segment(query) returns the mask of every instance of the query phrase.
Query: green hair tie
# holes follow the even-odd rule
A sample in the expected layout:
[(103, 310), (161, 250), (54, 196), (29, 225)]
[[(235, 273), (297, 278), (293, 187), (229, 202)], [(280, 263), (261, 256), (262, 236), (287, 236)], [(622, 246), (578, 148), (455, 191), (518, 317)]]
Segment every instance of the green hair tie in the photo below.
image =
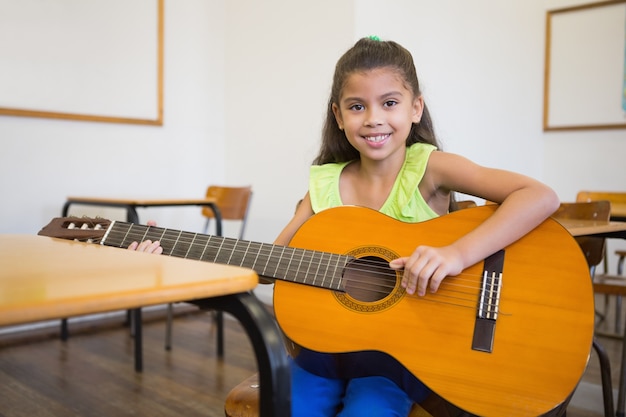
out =
[(368, 38), (371, 40), (376, 41), (381, 41), (381, 40), (378, 36), (374, 35), (370, 35)]

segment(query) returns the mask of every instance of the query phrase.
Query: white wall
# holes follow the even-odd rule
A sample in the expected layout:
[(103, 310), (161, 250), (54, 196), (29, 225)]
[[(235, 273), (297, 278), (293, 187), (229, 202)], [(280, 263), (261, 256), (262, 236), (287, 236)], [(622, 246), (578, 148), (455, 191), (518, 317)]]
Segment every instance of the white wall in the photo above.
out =
[[(184, 197), (201, 195), (208, 183), (253, 184), (254, 193), (247, 239), (271, 241), (290, 217), (296, 202), (306, 192), (308, 167), (316, 152), (335, 61), (357, 38), (372, 34), (399, 41), (413, 52), (426, 98), (445, 149), (465, 155), (479, 163), (514, 170), (536, 177), (552, 186), (563, 200), (573, 200), (578, 189), (625, 190), (626, 130), (546, 133), (542, 132), (543, 77), (546, 10), (588, 1), (542, 0), (507, 1), (487, 0), (389, 0), (318, 1), (190, 0), (166, 1), (165, 126), (147, 127), (9, 117), (0, 117), (0, 189), (4, 201), (0, 208), (0, 233), (34, 233), (58, 212), (66, 195), (84, 195)], [(197, 209), (153, 209), (141, 218), (155, 218), (163, 225), (196, 230), (201, 225)]]
[[(224, 44), (224, 13), (222, 1), (188, 0), (182, 2), (165, 1), (165, 89), (164, 126), (157, 127), (0, 116), (0, 193), (2, 201), (0, 208), (0, 233), (35, 233), (53, 217), (60, 215), (61, 207), (67, 195), (81, 195), (135, 197), (199, 197), (203, 195), (208, 182), (224, 180)], [(154, 218), (162, 224), (182, 228), (200, 228), (202, 224), (198, 209), (151, 209), (150, 213), (140, 212), (142, 219)], [(121, 214), (102, 210), (109, 217)]]
[(238, 0), (227, 2), (226, 49), (226, 137), (226, 178), (233, 183), (252, 183), (254, 192), (247, 236), (252, 239), (272, 242), (293, 214), (297, 201), (303, 197), (307, 190), (308, 169), (318, 150), (322, 124), (336, 60), (354, 41), (353, 33), (354, 17), (352, 2), (346, 1), (322, 0), (311, 2)]
[[(518, 171), (538, 178), (542, 177), (543, 151), (541, 133), (541, 113), (536, 110), (541, 103), (543, 17), (540, 0), (517, 2), (486, 0), (458, 1), (452, 0), (379, 2), (372, 0), (360, 0), (358, 13), (357, 36), (365, 36), (371, 33), (377, 34), (383, 38), (396, 40), (412, 51), (425, 98), (434, 119), (436, 130), (445, 150), (462, 154), (481, 164)], [(393, 22), (388, 25), (381, 25), (377, 22)]]
[[(618, 130), (597, 130), (574, 132), (547, 132), (543, 134), (545, 157), (543, 161), (544, 169), (544, 180), (556, 189), (563, 200), (573, 201), (579, 190), (592, 190), (623, 191), (626, 187), (626, 167), (622, 156), (626, 154), (626, 129)], [(546, 9), (551, 10), (591, 2), (583, 0), (545, 0)]]

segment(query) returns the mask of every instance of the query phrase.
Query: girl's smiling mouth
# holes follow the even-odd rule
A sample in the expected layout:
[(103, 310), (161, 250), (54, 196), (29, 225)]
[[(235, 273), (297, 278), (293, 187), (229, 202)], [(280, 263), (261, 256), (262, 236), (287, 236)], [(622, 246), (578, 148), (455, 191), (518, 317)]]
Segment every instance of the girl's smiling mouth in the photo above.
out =
[(386, 141), (390, 136), (390, 134), (379, 134), (381, 135), (370, 136), (366, 136), (362, 137), (368, 142), (375, 143), (380, 143)]

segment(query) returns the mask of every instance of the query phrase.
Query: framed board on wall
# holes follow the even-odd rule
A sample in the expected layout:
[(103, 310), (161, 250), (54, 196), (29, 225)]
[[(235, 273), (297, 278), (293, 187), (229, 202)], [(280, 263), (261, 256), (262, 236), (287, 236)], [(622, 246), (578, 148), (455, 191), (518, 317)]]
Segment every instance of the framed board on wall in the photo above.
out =
[(159, 125), (163, 124), (163, 0), (46, 0), (0, 0), (0, 115), (50, 118), (102, 122)]
[(544, 131), (570, 130), (611, 129), (626, 128), (626, 0), (615, 0), (595, 3), (548, 11), (546, 23), (546, 36), (543, 126)]

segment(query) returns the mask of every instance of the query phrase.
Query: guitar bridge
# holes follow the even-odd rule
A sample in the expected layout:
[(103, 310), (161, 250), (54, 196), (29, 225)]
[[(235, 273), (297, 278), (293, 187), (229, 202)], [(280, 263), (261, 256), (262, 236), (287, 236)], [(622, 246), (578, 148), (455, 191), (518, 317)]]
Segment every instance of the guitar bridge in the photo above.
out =
[(499, 309), (499, 305), (502, 282), (502, 274), (504, 259), (504, 250), (500, 250), (487, 258), (484, 262), (484, 268), (478, 305), (475, 325), (471, 349), (490, 353), (493, 349), (496, 321)]

